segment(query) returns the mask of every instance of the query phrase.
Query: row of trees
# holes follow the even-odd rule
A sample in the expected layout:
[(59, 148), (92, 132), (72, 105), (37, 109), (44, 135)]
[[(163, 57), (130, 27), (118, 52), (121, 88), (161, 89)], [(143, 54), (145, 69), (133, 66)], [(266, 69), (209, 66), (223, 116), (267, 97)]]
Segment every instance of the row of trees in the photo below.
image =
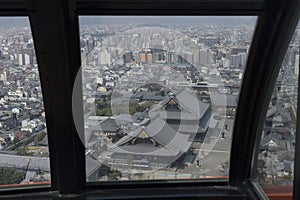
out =
[[(124, 113), (134, 114), (137, 112), (142, 112), (147, 109), (151, 109), (149, 108), (155, 104), (156, 103), (149, 101), (145, 101), (141, 103), (135, 102), (130, 102), (129, 104), (129, 108), (128, 108), (122, 104), (114, 104), (113, 107), (114, 114), (118, 115)], [(96, 109), (97, 107), (96, 114), (98, 116), (112, 116), (113, 113), (112, 112), (111, 105), (107, 102), (101, 101), (97, 101), (96, 104)]]

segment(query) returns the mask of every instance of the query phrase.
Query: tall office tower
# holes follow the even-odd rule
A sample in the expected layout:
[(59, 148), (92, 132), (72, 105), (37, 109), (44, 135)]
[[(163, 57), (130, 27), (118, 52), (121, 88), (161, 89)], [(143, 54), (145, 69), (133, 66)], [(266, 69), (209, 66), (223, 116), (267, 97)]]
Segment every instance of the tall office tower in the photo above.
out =
[(18, 54), (18, 63), (19, 65), (23, 65), (23, 61), (22, 54)]
[(87, 65), (87, 54), (85, 52), (81, 52), (81, 65), (82, 67), (86, 67)]
[(4, 79), (4, 85), (7, 85), (7, 73), (5, 69), (3, 73)]
[(140, 62), (142, 63), (146, 63), (146, 53), (142, 52), (141, 54), (140, 52)]
[(230, 59), (230, 64), (232, 68), (239, 68), (240, 66), (241, 60), (239, 55), (237, 54), (231, 54)]
[(153, 63), (153, 54), (151, 53), (147, 53), (147, 63), (149, 64)]
[(98, 64), (103, 65), (110, 65), (111, 63), (111, 58), (110, 53), (106, 50), (102, 51), (101, 51), (98, 58)]
[(167, 63), (172, 63), (173, 61), (172, 57), (173, 59), (173, 57), (171, 52), (167, 52), (166, 55)]
[(209, 52), (208, 52), (205, 50), (201, 50), (200, 53), (200, 57), (199, 61), (200, 65), (207, 65), (211, 62), (211, 58), (210, 57)]
[(7, 74), (6, 69), (5, 71), (4, 69), (2, 74), (0, 74), (0, 80), (4, 82), (2, 83), (5, 85), (7, 85)]
[(294, 64), (295, 62), (294, 68), (294, 72), (295, 76), (297, 76), (298, 78), (299, 72), (299, 54), (296, 54), (295, 56), (295, 60)]
[(187, 62), (191, 64), (194, 64), (193, 52), (185, 52), (183, 56), (183, 57), (185, 60)]
[(18, 54), (18, 64), (21, 65), (27, 65), (31, 64), (31, 61), (29, 60), (31, 60), (29, 55), (27, 54)]
[(24, 63), (25, 65), (29, 65), (31, 63), (30, 60), (30, 56), (28, 54), (24, 54)]
[(240, 57), (240, 66), (243, 67), (244, 67), (246, 63), (247, 53), (240, 53), (238, 54)]
[(198, 66), (199, 66), (200, 62), (200, 50), (198, 49), (194, 49), (193, 51), (192, 49), (193, 57), (193, 65)]
[(132, 60), (132, 52), (130, 51), (126, 51), (123, 55), (124, 64), (125, 63), (130, 63)]

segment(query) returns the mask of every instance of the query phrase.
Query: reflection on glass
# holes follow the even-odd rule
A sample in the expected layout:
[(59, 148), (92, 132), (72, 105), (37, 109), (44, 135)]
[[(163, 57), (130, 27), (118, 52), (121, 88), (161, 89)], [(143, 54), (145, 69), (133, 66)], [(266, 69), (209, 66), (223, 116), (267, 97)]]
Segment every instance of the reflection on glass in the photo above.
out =
[(255, 24), (256, 17), (114, 17), (80, 17), (80, 31), (82, 70), (82, 74), (78, 75), (78, 80), (83, 79), (83, 92), (85, 119), (85, 138), (87, 169), (87, 181), (138, 180), (173, 179), (227, 178), (229, 169), (229, 161), (231, 141), (231, 134), (241, 80)]
[[(260, 144), (257, 165), (257, 178), (259, 182), (268, 193), (272, 187), (276, 186), (276, 191), (274, 190), (271, 192), (292, 193), (291, 186), (293, 185), (294, 165), (295, 136), (296, 126), (297, 94), (299, 70), (299, 26), (297, 27), (282, 64), (273, 93), (267, 114)], [(279, 187), (281, 186), (290, 186), (288, 187)]]
[(46, 131), (45, 115), (40, 84), (39, 76), (34, 49), (33, 41), (28, 20), (28, 18), (20, 17), (2, 17), (0, 20), (0, 40), (1, 44), (0, 49), (0, 140), (0, 186), (14, 184), (37, 183), (50, 182), (50, 174), (48, 146)]

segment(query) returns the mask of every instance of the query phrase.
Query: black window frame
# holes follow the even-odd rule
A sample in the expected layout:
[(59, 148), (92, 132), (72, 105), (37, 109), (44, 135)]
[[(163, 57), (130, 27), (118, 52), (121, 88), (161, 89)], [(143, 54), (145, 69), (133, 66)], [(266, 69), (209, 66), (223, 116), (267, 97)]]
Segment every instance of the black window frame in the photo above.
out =
[[(126, 198), (137, 197), (149, 198), (153, 191), (157, 191), (157, 198), (162, 198), (165, 191), (173, 191), (169, 198), (197, 197), (217, 199), (225, 199), (242, 199), (248, 197), (252, 199), (265, 199), (266, 197), (259, 185), (254, 181), (256, 164), (256, 147), (259, 143), (265, 115), (279, 69), (289, 42), (300, 16), (300, 0), (185, 0), (104, 0), (100, 1), (94, 0), (0, 0), (0, 16), (29, 16), (35, 47), (42, 88), (45, 109), (49, 143), (51, 178), (51, 187), (35, 185), (0, 190), (0, 199), (4, 195), (8, 198), (18, 193), (34, 193), (49, 192), (45, 195), (67, 198), (72, 197), (85, 198), (99, 196)], [(73, 84), (81, 64), (80, 54), (78, 15), (220, 15), (244, 16), (251, 15), (258, 16), (258, 19), (241, 87), (234, 125), (230, 162), (229, 181), (215, 180), (172, 181), (130, 182), (126, 183), (120, 182), (86, 184), (85, 163), (85, 149), (77, 133), (72, 116), (72, 94)], [(298, 190), (300, 182), (300, 157), (295, 155), (294, 199), (299, 199), (300, 195)], [(300, 154), (300, 137), (296, 137), (296, 154)], [(297, 134), (299, 136), (300, 120), (297, 116)], [(77, 97), (79, 105), (82, 105), (82, 97)], [(300, 116), (300, 108), (298, 100), (297, 115)], [(83, 122), (80, 128), (83, 130)]]

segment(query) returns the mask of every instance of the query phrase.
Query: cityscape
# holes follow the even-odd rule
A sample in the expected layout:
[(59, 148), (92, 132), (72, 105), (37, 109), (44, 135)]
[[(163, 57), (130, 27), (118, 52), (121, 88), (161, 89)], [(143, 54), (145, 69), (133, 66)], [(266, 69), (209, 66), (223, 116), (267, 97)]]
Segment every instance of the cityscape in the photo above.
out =
[[(228, 179), (232, 132), (238, 97), (256, 23), (256, 17), (153, 17), (107, 17), (80, 17), (80, 35), (82, 74), (78, 75), (78, 81), (82, 80), (84, 107), (84, 119), (85, 131), (82, 140), (86, 148), (86, 170), (87, 182), (107, 181), (220, 178)], [(37, 62), (29, 24), (0, 29), (0, 86), (0, 185), (35, 182), (50, 182), (50, 171), (46, 119)], [(299, 39), (300, 31), (298, 27), (291, 42), (280, 71), (267, 114), (258, 153), (257, 168), (258, 182), (267, 185), (291, 185), (293, 178), (297, 92), (297, 81), (299, 73)]]
[(26, 18), (22, 18), (24, 22), (20, 26), (4, 27), (0, 29), (0, 39), (1, 43), (0, 52), (0, 115), (0, 185), (33, 182), (48, 182), (50, 178), (49, 156), (45, 113), (43, 103), (43, 99), (36, 56), (35, 57), (34, 45), (29, 24)]

